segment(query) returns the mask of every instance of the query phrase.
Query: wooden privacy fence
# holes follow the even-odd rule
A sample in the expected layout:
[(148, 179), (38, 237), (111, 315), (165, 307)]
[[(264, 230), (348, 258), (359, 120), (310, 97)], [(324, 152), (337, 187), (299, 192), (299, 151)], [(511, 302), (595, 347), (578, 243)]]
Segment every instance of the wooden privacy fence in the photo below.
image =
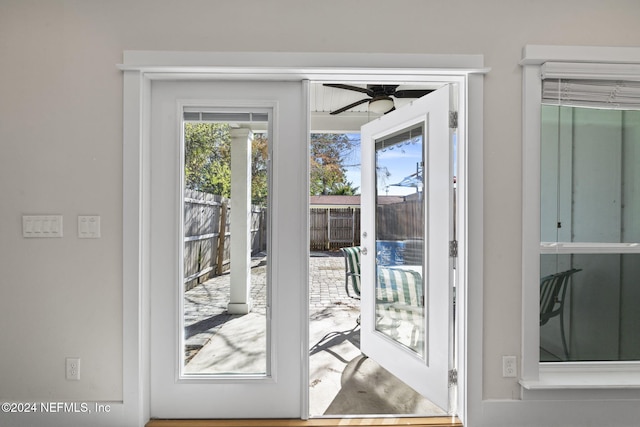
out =
[(310, 250), (332, 250), (350, 246), (356, 246), (360, 244), (360, 208), (312, 208), (310, 210)]
[[(312, 208), (310, 210), (310, 250), (332, 250), (350, 246), (359, 246), (361, 233), (360, 208)], [(420, 242), (423, 238), (423, 211), (422, 200), (406, 200), (399, 203), (377, 205), (377, 221), (385, 226), (378, 229), (377, 240), (402, 241), (408, 240)]]
[[(229, 270), (230, 256), (230, 200), (220, 196), (186, 189), (184, 203), (184, 282), (186, 291), (214, 276), (219, 275)], [(361, 233), (360, 208), (319, 208), (311, 207), (310, 212), (310, 249), (315, 251), (332, 250), (350, 246), (359, 246)], [(377, 206), (378, 219), (387, 226), (379, 231), (378, 240), (408, 240), (420, 243), (423, 236), (421, 210), (421, 201), (404, 201), (406, 202)], [(267, 213), (265, 208), (252, 205), (251, 226), (252, 254), (266, 250), (267, 236)]]
[(423, 211), (424, 208), (421, 200), (408, 200), (400, 203), (386, 204), (377, 206), (377, 222), (385, 225), (378, 227), (376, 238), (378, 240), (392, 240), (423, 239), (423, 220), (424, 222)]
[(406, 264), (422, 264), (423, 258), (424, 218), (424, 206), (422, 200), (406, 200), (399, 203), (386, 204), (377, 206), (376, 219), (378, 223), (376, 239), (376, 258), (379, 265)]
[[(219, 275), (229, 270), (230, 256), (230, 239), (232, 231), (230, 225), (230, 200), (221, 196), (192, 190), (185, 190), (184, 205), (184, 285), (186, 291), (214, 276)], [(252, 254), (266, 250), (266, 210), (262, 207), (252, 205), (251, 214), (251, 232)]]

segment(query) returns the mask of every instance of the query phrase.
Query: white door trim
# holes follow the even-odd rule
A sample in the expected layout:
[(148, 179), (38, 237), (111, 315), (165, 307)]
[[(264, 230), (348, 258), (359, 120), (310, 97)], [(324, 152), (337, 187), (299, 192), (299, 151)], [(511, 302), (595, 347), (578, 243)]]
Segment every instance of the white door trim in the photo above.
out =
[[(459, 249), (459, 262), (468, 266), (460, 272), (460, 282), (467, 284), (471, 277), (474, 283), (458, 295), (462, 329), (458, 344), (460, 352), (459, 371), (460, 401), (458, 405), (460, 418), (467, 424), (468, 417), (480, 416), (482, 395), (482, 353), (482, 124), (482, 108), (483, 104), (482, 75), (487, 72), (482, 55), (360, 54), (250, 53), (170, 52), (126, 51), (124, 55), (124, 63), (119, 66), (124, 75), (123, 116), (123, 402), (114, 406), (114, 413), (120, 414), (122, 425), (142, 426), (149, 418), (149, 234), (149, 140), (150, 80), (155, 79), (222, 79), (363, 81), (374, 79), (381, 81), (408, 79), (415, 82), (440, 80), (445, 81), (452, 76), (464, 76), (468, 82), (468, 94), (461, 95), (462, 106), (467, 111), (465, 136), (468, 148), (460, 161), (467, 167), (468, 187), (460, 199), (468, 215), (463, 218), (465, 228), (460, 230), (460, 239), (466, 238), (469, 245)], [(301, 414), (308, 414), (308, 389), (301, 385), (303, 394)], [(305, 289), (305, 301), (301, 301), (302, 315), (308, 317), (308, 293)], [(474, 354), (474, 359), (467, 359), (466, 354)], [(309, 342), (305, 335), (302, 342)]]

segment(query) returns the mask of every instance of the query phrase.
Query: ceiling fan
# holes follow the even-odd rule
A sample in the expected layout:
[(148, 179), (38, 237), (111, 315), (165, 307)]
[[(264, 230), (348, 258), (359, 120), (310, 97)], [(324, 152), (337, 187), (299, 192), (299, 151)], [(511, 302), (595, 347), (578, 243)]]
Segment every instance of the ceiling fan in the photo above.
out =
[(327, 83), (323, 86), (354, 91), (366, 94), (369, 98), (364, 98), (360, 100), (329, 113), (332, 115), (336, 115), (355, 107), (366, 102), (369, 102), (369, 111), (376, 113), (385, 114), (395, 109), (394, 102), (392, 97), (399, 98), (419, 98), (433, 91), (429, 89), (418, 89), (396, 90), (400, 85), (369, 85), (365, 88), (343, 84), (331, 84)]

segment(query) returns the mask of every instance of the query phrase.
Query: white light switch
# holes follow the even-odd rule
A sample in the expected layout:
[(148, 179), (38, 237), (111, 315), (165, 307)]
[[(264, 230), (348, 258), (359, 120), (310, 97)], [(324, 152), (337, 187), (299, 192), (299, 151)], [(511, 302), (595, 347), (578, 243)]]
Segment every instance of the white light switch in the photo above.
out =
[(79, 215), (78, 218), (78, 238), (101, 238), (100, 223), (100, 216), (94, 215), (89, 216), (85, 215)]
[(23, 237), (28, 238), (59, 238), (63, 236), (63, 219), (62, 215), (23, 215), (22, 219)]

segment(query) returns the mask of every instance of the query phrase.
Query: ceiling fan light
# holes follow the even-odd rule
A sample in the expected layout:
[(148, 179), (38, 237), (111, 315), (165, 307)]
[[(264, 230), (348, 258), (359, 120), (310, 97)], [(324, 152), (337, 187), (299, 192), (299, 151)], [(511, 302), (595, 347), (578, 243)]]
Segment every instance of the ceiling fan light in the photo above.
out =
[(394, 101), (389, 97), (384, 96), (380, 97), (376, 97), (369, 101), (369, 111), (373, 113), (384, 114), (390, 111), (394, 108)]

